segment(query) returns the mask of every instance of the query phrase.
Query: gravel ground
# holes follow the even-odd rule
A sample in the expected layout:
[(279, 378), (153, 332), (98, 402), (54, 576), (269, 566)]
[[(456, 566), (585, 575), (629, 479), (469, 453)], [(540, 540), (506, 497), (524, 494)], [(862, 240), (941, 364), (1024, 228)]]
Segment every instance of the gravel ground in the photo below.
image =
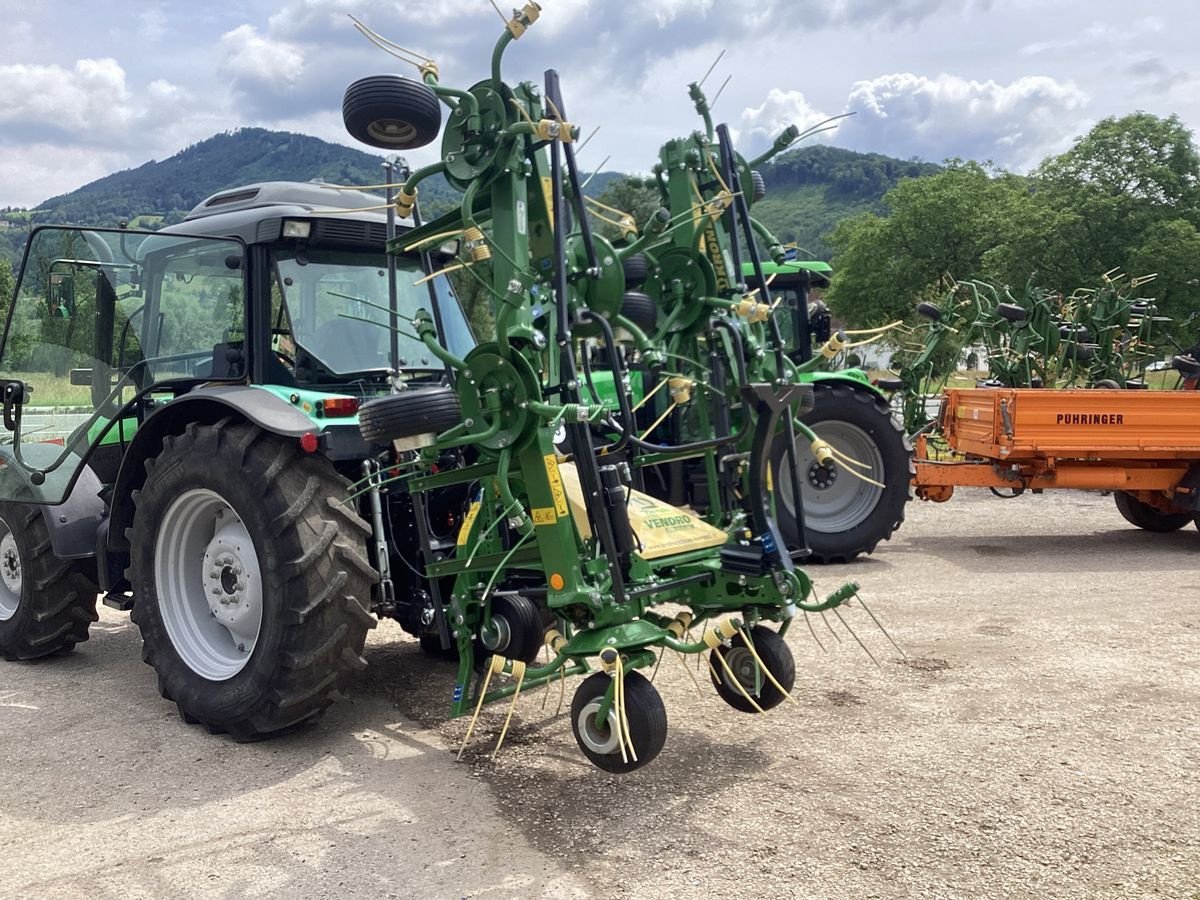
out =
[(371, 668), (320, 725), (263, 745), (239, 745), (185, 726), (157, 695), (126, 617), (106, 612), (91, 641), (71, 657), (37, 665), (0, 665), (0, 838), (5, 850), (0, 882), (2, 896), (282, 896), (929, 897), (1158, 897), (1200, 900), (1200, 538), (1194, 529), (1154, 536), (1127, 527), (1106, 496), (1060, 493), (1005, 501), (966, 491), (941, 507), (914, 503), (901, 533), (868, 561), (815, 572), (823, 593), (851, 578), (908, 654), (902, 659), (857, 606), (845, 616), (882, 665), (877, 669), (835, 620), (841, 642), (819, 620), (813, 623), (823, 651), (802, 625), (788, 635), (798, 663), (796, 705), (751, 717), (724, 707), (701, 677), (701, 696), (676, 659), (665, 659), (657, 680), (672, 727), (661, 757), (633, 775), (612, 777), (585, 763), (557, 706), (557, 688), (523, 697), (498, 762), (489, 758), (505, 709), (486, 709), (463, 763), (452, 762), (466, 723), (443, 719), (454, 677), (450, 666), (428, 663), (394, 626), (377, 628), (367, 649)]

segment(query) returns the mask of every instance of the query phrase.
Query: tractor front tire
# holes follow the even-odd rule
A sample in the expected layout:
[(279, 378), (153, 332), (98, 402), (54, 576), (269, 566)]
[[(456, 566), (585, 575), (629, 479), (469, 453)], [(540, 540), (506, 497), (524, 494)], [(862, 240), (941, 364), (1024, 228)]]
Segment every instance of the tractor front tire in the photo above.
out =
[(70, 650), (77, 644), (87, 640), (89, 625), (98, 619), (96, 608), (98, 589), (94, 581), (95, 566), (91, 560), (63, 560), (54, 555), (49, 534), (41, 511), (37, 506), (3, 501), (0, 505), (0, 656), (8, 660), (31, 660)]
[(348, 484), (324, 457), (302, 453), (299, 444), (250, 425), (224, 422), (213, 425), (189, 424), (184, 434), (165, 437), (161, 454), (146, 463), (147, 479), (135, 498), (137, 509), (130, 535), (134, 602), (132, 617), (144, 640), (143, 659), (156, 670), (161, 696), (176, 703), (183, 720), (244, 741), (257, 740), (319, 717), (340, 695), (348, 675), (366, 666), (362, 653), (367, 631), (377, 623), (369, 611), (371, 589), (378, 577), (368, 560), (366, 545), (369, 527), (345, 501)]
[[(806, 535), (800, 535), (792, 501), (792, 477), (783, 440), (777, 438), (773, 459), (777, 500), (776, 511), (779, 527), (790, 549), (798, 547), (806, 536), (810, 554), (807, 561), (821, 564), (850, 562), (860, 555), (872, 553), (879, 542), (889, 539), (905, 518), (906, 504), (912, 495), (911, 482), (915, 472), (912, 447), (886, 400), (870, 392), (840, 384), (814, 383), (815, 406), (802, 420), (837, 450), (868, 467), (864, 469), (835, 460), (832, 468), (818, 464), (805, 440), (796, 439)], [(850, 467), (884, 485), (883, 489), (862, 481), (849, 472)]]
[(1118, 491), (1113, 494), (1118, 510), (1125, 520), (1138, 528), (1155, 533), (1168, 533), (1178, 531), (1193, 521), (1193, 515), (1186, 513), (1171, 513), (1163, 512), (1125, 492)]

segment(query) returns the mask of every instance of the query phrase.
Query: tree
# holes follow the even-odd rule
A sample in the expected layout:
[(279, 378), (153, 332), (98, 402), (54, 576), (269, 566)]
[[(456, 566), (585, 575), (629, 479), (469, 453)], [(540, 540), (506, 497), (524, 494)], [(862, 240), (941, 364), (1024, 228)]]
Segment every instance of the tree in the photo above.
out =
[(830, 237), (836, 252), (833, 284), (827, 296), (832, 310), (851, 324), (877, 324), (898, 318), (910, 318), (917, 299), (937, 297), (946, 278), (971, 278), (982, 271), (984, 255), (993, 248), (1005, 222), (1017, 216), (1029, 197), (1025, 180), (972, 162), (952, 161), (944, 172), (924, 178), (902, 181), (883, 198), (890, 213), (884, 217), (867, 214), (842, 222)]
[[(645, 186), (644, 179), (634, 176), (622, 176), (609, 184), (597, 199), (602, 204), (632, 216), (639, 229), (643, 228), (654, 213), (663, 205), (658, 190)], [(617, 230), (606, 222), (599, 222), (600, 233), (611, 239), (617, 237)], [(607, 218), (617, 218), (612, 213), (601, 211)]]

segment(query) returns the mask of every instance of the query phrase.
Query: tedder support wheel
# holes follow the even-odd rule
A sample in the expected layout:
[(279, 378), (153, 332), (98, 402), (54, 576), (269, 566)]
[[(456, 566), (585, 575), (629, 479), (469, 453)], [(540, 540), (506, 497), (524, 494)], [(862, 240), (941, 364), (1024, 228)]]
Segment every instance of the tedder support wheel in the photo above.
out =
[(1190, 513), (1169, 513), (1160, 511), (1154, 507), (1139, 500), (1129, 493), (1119, 491), (1114, 493), (1117, 509), (1126, 520), (1137, 527), (1151, 532), (1166, 533), (1177, 531), (1194, 521)]
[[(779, 687), (790, 693), (795, 683), (795, 666), (792, 652), (783, 639), (775, 632), (762, 626), (755, 626), (749, 632), (754, 651), (778, 684), (778, 688), (762, 671), (741, 634), (735, 636), (728, 647), (720, 645), (711, 654), (720, 654), (739, 683), (763, 711), (773, 708), (786, 699)], [(710, 675), (720, 697), (730, 706), (739, 711), (753, 713), (758, 712), (733, 682), (728, 670), (714, 657), (711, 661)]]
[(385, 445), (392, 441), (425, 436), (433, 437), (461, 423), (463, 419), (460, 403), (454, 391), (447, 386), (414, 388), (374, 400), (364, 405), (359, 411), (360, 431), (364, 439), (371, 443)]
[(653, 299), (643, 292), (629, 290), (624, 293), (620, 310), (620, 314), (649, 335), (655, 332), (657, 325), (657, 307)]
[(348, 675), (367, 665), (361, 655), (367, 631), (376, 624), (368, 608), (376, 574), (368, 562), (366, 544), (369, 528), (343, 500), (347, 484), (323, 457), (303, 453), (297, 441), (285, 439), (248, 424), (225, 422), (214, 425), (189, 424), (184, 434), (165, 437), (161, 454), (147, 463), (147, 479), (136, 499), (137, 509), (130, 535), (134, 606), (131, 615), (144, 637), (143, 659), (157, 671), (160, 694), (176, 703), (183, 719), (242, 740), (255, 740), (315, 718), (336, 699)]
[(360, 79), (347, 87), (343, 102), (343, 119), (349, 135), (363, 143), (385, 150), (408, 150), (426, 146), (437, 137), (441, 126), (441, 107), (437, 96), (427, 85), (396, 75), (377, 75)]
[[(819, 465), (805, 439), (797, 437), (797, 454), (810, 563), (847, 563), (863, 553), (871, 553), (880, 541), (887, 540), (905, 519), (905, 505), (911, 496), (911, 482), (915, 471), (912, 447), (886, 401), (869, 391), (826, 382), (814, 384), (815, 407), (802, 420), (837, 450), (868, 467), (854, 469), (886, 487), (880, 488), (848, 474), (848, 465), (835, 461), (831, 467)], [(783, 535), (790, 548), (801, 545), (792, 499), (792, 472), (787, 464), (784, 440), (776, 440), (773, 457), (776, 480), (776, 514)]]
[(636, 758), (628, 754), (623, 758), (618, 737), (616, 705), (610, 705), (606, 722), (598, 725), (597, 716), (613, 678), (602, 672), (591, 675), (581, 683), (573, 698), (571, 708), (571, 723), (578, 744), (586, 757), (599, 768), (618, 774), (635, 770), (653, 760), (664, 746), (667, 732), (666, 711), (660, 696), (652, 684), (638, 672), (632, 671), (625, 675), (625, 708), (629, 736)]
[(622, 266), (625, 279), (625, 285), (627, 290), (640, 288), (648, 278), (650, 273), (649, 261), (644, 253), (634, 253), (622, 259)]
[(531, 663), (535, 661), (542, 647), (545, 630), (540, 610), (532, 601), (518, 594), (495, 594), (491, 600), (491, 615), (489, 624), (476, 641), (476, 659), (481, 664), (492, 655), (498, 654), (506, 658)]
[(55, 558), (41, 510), (34, 505), (0, 502), (0, 655), (9, 660), (29, 660), (72, 649), (76, 644), (87, 640), (89, 625), (98, 619), (96, 609), (98, 588), (94, 582), (94, 563), (90, 560), (74, 561)]

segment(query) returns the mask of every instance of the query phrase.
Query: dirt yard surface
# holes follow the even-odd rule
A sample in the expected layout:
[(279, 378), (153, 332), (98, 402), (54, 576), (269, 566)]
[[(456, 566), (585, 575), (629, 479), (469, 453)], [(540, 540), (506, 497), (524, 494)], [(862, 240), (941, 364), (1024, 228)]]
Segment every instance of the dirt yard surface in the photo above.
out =
[(91, 641), (70, 657), (32, 665), (0, 664), (0, 895), (7, 897), (721, 897), (1157, 897), (1200, 900), (1200, 537), (1195, 530), (1152, 536), (1126, 526), (1108, 497), (1063, 493), (1008, 501), (967, 493), (942, 506), (913, 503), (901, 534), (866, 562), (815, 572), (822, 592), (851, 577), (909, 656), (902, 659), (856, 606), (845, 617), (883, 666), (877, 669), (834, 619), (840, 643), (820, 619), (812, 622), (823, 651), (801, 622), (788, 635), (797, 659), (796, 704), (754, 717), (724, 707), (701, 675), (701, 695), (676, 658), (664, 659), (657, 680), (672, 727), (662, 756), (637, 774), (614, 778), (586, 764), (557, 705), (557, 688), (523, 697), (498, 762), (489, 758), (505, 709), (487, 708), (462, 764), (452, 759), (466, 722), (443, 720), (452, 685), (452, 667), (428, 663), (397, 628), (381, 626), (368, 643), (369, 669), (321, 724), (267, 744), (239, 745), (183, 724), (157, 693), (128, 618), (105, 611)]

